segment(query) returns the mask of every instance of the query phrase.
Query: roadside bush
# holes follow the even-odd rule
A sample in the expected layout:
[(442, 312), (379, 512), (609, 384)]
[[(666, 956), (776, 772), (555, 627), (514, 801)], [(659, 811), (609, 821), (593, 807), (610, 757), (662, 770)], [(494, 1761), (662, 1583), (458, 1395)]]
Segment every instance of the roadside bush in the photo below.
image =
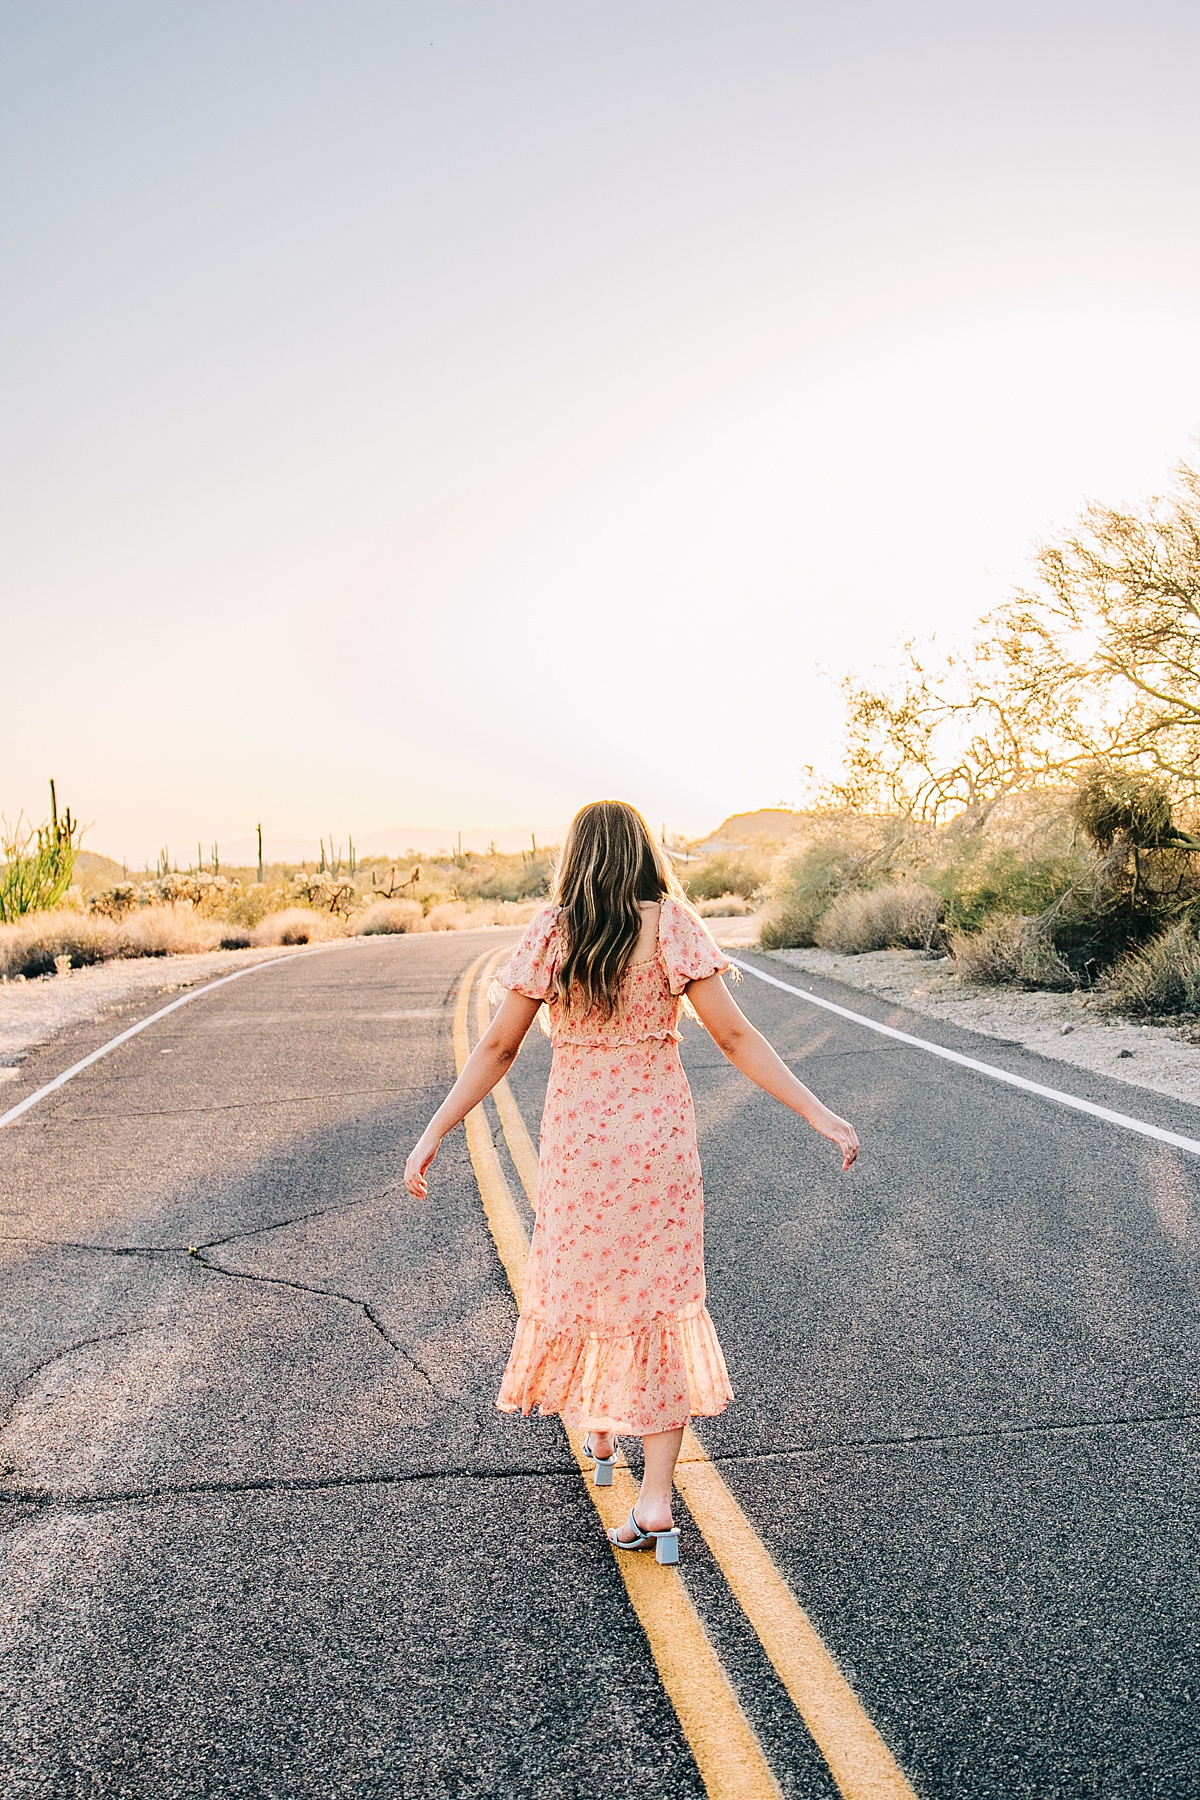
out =
[(473, 930), (492, 925), (520, 926), (528, 923), (539, 909), (539, 901), (486, 903), (451, 900), (432, 905), (426, 913), (421, 929), (428, 931), (450, 931)]
[(940, 897), (928, 887), (909, 881), (893, 881), (865, 891), (851, 890), (836, 898), (813, 929), (816, 944), (824, 948), (850, 955), (891, 948), (931, 949), (940, 927), (942, 908)]
[(715, 918), (749, 916), (756, 910), (753, 904), (741, 895), (734, 893), (728, 893), (719, 897), (700, 901), (696, 906), (697, 914), (703, 918)]
[(305, 872), (294, 877), (295, 897), (315, 909), (321, 910), (332, 916), (349, 916), (354, 909), (358, 897), (354, 881), (347, 876)]
[(0, 926), (0, 975), (33, 978), (66, 967), (82, 967), (115, 958), (185, 954), (216, 950), (230, 934), (227, 926), (198, 916), (188, 905), (144, 907), (127, 919), (115, 920), (69, 908), (28, 916), (12, 925)]
[(991, 917), (1037, 916), (1059, 901), (1084, 873), (1089, 859), (1085, 850), (1046, 855), (1022, 855), (1019, 850), (1009, 847), (988, 851), (985, 845), (971, 846), (944, 864), (929, 878), (943, 899), (946, 924), (950, 929), (965, 932), (979, 931)]
[(497, 854), (486, 858), (469, 856), (463, 858), (461, 868), (456, 862), (448, 873), (457, 895), (464, 900), (476, 899), (515, 903), (546, 896), (554, 868), (555, 856), (548, 850), (532, 851), (510, 855)]
[(1178, 920), (1142, 949), (1126, 954), (1098, 985), (1098, 999), (1105, 1010), (1128, 1015), (1151, 1017), (1200, 1011), (1200, 944), (1189, 922)]
[(318, 913), (310, 908), (293, 906), (268, 915), (251, 931), (251, 941), (256, 947), (296, 945), (327, 940), (339, 934), (337, 923), (328, 915)]
[(18, 975), (30, 978), (54, 972), (59, 958), (66, 957), (75, 968), (121, 954), (116, 928), (109, 921), (93, 919), (83, 912), (62, 909), (54, 912), (30, 914), (12, 924), (0, 925), (0, 976), (11, 978)]
[(422, 929), (423, 915), (420, 903), (410, 899), (376, 900), (354, 922), (354, 933), (361, 936), (411, 933)]
[(1071, 989), (1079, 984), (1070, 967), (1055, 949), (1048, 926), (1041, 920), (1001, 915), (990, 920), (980, 931), (972, 935), (955, 933), (951, 937), (951, 949), (960, 978), (982, 985), (1018, 984), (1028, 988)]
[(128, 956), (155, 956), (179, 953), (183, 954), (214, 950), (220, 946), (222, 927), (218, 922), (200, 915), (186, 901), (171, 904), (141, 908), (118, 923), (116, 929), (122, 948), (120, 954)]
[(770, 872), (767, 860), (748, 851), (716, 853), (697, 865), (690, 865), (677, 870), (686, 892), (693, 903), (719, 899), (736, 894), (747, 900), (766, 885)]
[(225, 916), (230, 923), (251, 931), (271, 915), (295, 906), (295, 890), (291, 883), (265, 881), (261, 883), (252, 882), (230, 901)]
[(845, 892), (877, 885), (882, 877), (891, 873), (908, 840), (907, 828), (895, 821), (878, 821), (845, 814), (822, 822), (799, 851), (785, 855), (772, 877), (769, 893), (776, 913), (764, 923), (761, 939), (763, 949), (813, 945), (816, 925), (834, 901)]
[(500, 926), (523, 926), (530, 922), (540, 908), (540, 902), (501, 902), (493, 907), (491, 923)]

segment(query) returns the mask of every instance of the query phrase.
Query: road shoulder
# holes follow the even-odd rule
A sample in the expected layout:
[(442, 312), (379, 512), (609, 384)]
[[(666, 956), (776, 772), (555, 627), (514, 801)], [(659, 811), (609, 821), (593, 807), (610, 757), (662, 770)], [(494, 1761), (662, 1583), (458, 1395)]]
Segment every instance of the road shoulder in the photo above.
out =
[(808, 948), (760, 952), (768, 962), (842, 983), (918, 1014), (1026, 1049), (1047, 1058), (1194, 1105), (1200, 1105), (1200, 1048), (1188, 1038), (1193, 1028), (1111, 1022), (1097, 1015), (1084, 994), (969, 987), (958, 980), (948, 959), (932, 959), (920, 951), (881, 951), (849, 956)]

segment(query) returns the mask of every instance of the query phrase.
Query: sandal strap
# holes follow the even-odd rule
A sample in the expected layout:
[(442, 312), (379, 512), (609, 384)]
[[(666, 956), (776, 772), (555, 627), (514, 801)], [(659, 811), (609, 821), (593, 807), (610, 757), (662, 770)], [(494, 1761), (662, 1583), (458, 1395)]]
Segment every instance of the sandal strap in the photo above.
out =
[(629, 1541), (629, 1548), (634, 1544), (648, 1541), (656, 1537), (655, 1533), (646, 1531), (641, 1527), (636, 1519), (635, 1508), (631, 1508), (628, 1523), (636, 1535), (634, 1539)]

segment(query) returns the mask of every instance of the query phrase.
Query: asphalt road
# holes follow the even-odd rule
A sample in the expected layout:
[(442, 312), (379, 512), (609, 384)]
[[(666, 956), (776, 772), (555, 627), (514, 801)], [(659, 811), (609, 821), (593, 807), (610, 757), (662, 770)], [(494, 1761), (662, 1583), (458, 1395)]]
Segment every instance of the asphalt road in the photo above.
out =
[[(0, 1133), (4, 1406), (0, 1788), (6, 1797), (611, 1796), (699, 1796), (702, 1783), (558, 1425), (500, 1416), (492, 1403), (515, 1315), (460, 1130), (443, 1148), (425, 1208), (399, 1185), (406, 1151), (453, 1075), (452, 1012), (460, 975), (496, 934), (362, 940), (247, 976), (156, 1024)], [(747, 979), (740, 1000), (796, 1069), (859, 1127), (864, 1156), (846, 1177), (831, 1149), (746, 1083), (691, 1026), (684, 1042), (705, 1160), (710, 1299), (739, 1399), (698, 1435), (920, 1797), (1200, 1797), (1197, 1520), (1199, 1160), (944, 1064)], [(684, 1510), (683, 1578), (787, 1796), (835, 1795), (822, 1760)], [(1200, 1136), (1194, 1109), (913, 1018), (776, 966), (776, 971), (875, 1016), (1170, 1128)], [(534, 1131), (550, 1052), (535, 1030), (510, 1082)], [(5, 1105), (91, 1047), (77, 1038), (39, 1051)]]

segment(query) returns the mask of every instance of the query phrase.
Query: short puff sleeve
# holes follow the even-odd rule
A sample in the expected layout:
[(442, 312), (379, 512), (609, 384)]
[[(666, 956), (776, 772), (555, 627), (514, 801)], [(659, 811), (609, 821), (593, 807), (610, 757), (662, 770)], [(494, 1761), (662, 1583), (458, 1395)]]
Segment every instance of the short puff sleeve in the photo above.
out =
[(724, 972), (731, 967), (729, 960), (718, 947), (705, 925), (691, 909), (669, 895), (664, 895), (661, 902), (659, 929), (659, 945), (673, 996), (682, 994), (690, 982)]
[(559, 960), (558, 909), (552, 905), (541, 909), (529, 924), (522, 939), (506, 963), (498, 969), (495, 979), (500, 987), (520, 993), (533, 1000), (544, 1001), (551, 997)]

